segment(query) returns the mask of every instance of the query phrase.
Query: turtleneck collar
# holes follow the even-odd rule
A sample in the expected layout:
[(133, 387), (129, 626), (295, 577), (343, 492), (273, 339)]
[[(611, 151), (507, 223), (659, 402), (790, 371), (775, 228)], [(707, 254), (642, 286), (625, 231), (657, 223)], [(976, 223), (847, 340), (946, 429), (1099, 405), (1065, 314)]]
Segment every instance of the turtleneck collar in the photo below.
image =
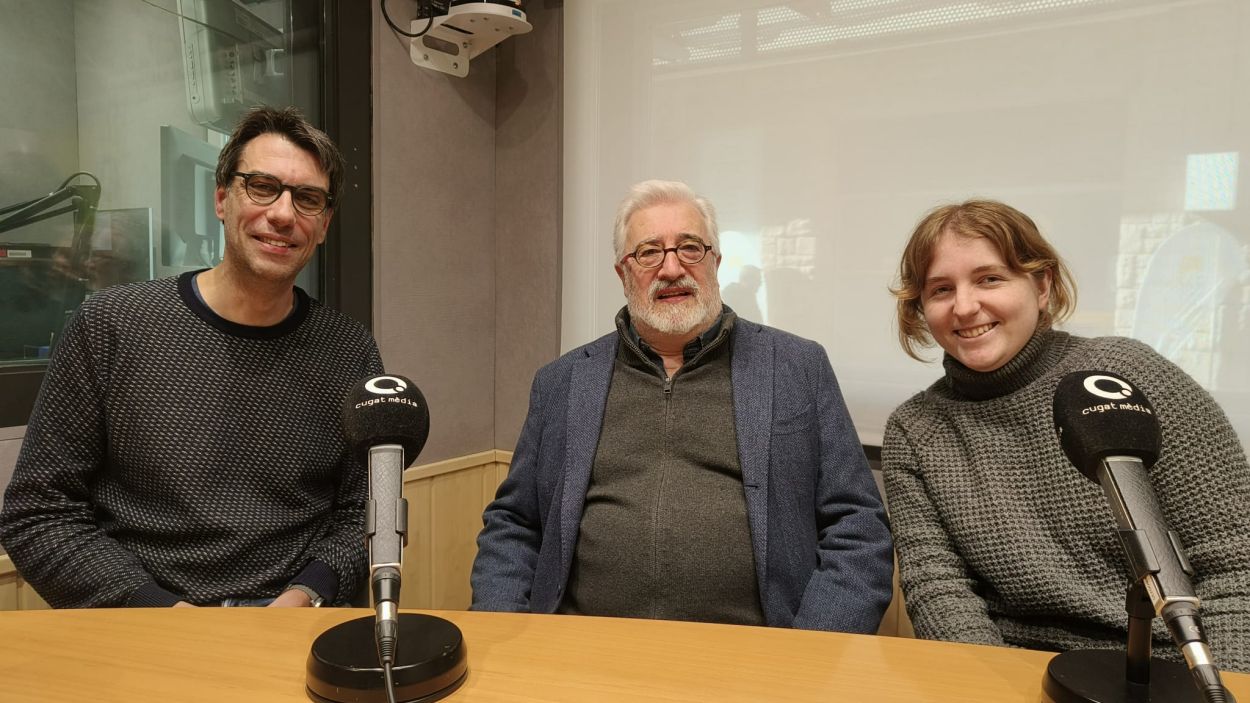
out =
[(1042, 375), (1062, 358), (1063, 350), (1070, 335), (1046, 327), (1038, 329), (1018, 354), (1000, 368), (989, 372), (980, 372), (970, 369), (948, 354), (944, 355), (943, 363), (949, 388), (956, 399), (973, 400), (987, 400), (1003, 396), (1024, 388)]

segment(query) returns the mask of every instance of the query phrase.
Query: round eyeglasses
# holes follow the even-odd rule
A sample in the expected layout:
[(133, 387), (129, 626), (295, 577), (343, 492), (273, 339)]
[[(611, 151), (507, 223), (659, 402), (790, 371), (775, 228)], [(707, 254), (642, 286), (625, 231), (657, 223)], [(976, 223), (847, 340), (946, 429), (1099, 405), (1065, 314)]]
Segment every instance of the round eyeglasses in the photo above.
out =
[(285, 184), (277, 178), (269, 174), (250, 172), (234, 172), (230, 175), (242, 178), (245, 192), (252, 201), (260, 205), (269, 205), (277, 201), (284, 191), (290, 191), (293, 208), (301, 214), (307, 216), (316, 216), (325, 211), (333, 202), (333, 197), (325, 190), (312, 186), (294, 186)]
[(654, 243), (641, 243), (634, 252), (625, 256), (622, 260), (632, 258), (643, 268), (656, 268), (661, 266), (669, 252), (673, 252), (681, 264), (692, 265), (700, 263), (714, 247), (696, 239), (690, 239), (681, 242), (677, 246), (666, 248)]

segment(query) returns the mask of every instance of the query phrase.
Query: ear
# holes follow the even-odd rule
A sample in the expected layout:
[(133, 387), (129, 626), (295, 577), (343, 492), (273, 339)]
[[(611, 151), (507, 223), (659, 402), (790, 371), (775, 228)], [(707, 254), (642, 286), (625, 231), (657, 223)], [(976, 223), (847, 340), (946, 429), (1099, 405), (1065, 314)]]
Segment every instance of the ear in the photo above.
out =
[(226, 189), (219, 185), (215, 190), (215, 213), (218, 220), (224, 221), (224, 202), (227, 196)]
[(1035, 285), (1038, 291), (1038, 305), (1039, 311), (1046, 311), (1049, 306), (1049, 299), (1053, 275), (1053, 270), (1049, 268), (1033, 276)]
[(332, 219), (334, 212), (332, 209), (327, 209), (323, 214), (323, 218), (320, 225), (320, 231), (317, 237), (317, 245), (323, 244), (327, 236), (328, 231), (328, 227)]
[(614, 269), (622, 283), (625, 284), (627, 274), (624, 267), (621, 263), (614, 264)]

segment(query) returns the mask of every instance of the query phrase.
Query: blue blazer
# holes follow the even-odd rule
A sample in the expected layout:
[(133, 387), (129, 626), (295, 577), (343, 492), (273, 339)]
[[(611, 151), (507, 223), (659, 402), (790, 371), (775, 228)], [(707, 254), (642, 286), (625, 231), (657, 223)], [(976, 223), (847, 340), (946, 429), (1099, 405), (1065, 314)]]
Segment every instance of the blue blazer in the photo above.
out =
[[(893, 547), (881, 500), (824, 349), (817, 343), (739, 318), (732, 329), (732, 389), (739, 455), (762, 608), (770, 626), (875, 633), (892, 594)], [(485, 512), (471, 578), (474, 610), (552, 613), (559, 606), (569, 576), (620, 338), (615, 332), (568, 353), (538, 371), (532, 385), (529, 411), (507, 477)]]

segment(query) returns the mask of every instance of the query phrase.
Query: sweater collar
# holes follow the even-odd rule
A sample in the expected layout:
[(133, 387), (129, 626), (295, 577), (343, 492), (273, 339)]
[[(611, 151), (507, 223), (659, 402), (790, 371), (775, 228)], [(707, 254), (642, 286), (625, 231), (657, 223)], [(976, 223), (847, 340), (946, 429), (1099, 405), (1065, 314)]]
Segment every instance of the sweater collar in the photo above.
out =
[[(722, 311), (709, 329), (689, 342), (683, 349), (683, 358), (685, 363), (689, 363), (700, 351), (714, 342), (722, 332), (728, 333), (732, 329), (736, 314), (726, 305), (722, 304)], [(649, 359), (657, 363), (663, 368), (662, 359), (639, 335), (626, 306), (621, 308), (614, 321), (621, 337), (633, 343)]]
[(980, 372), (970, 369), (949, 354), (944, 354), (943, 363), (949, 388), (956, 398), (971, 400), (986, 400), (1010, 394), (1027, 386), (1040, 377), (1060, 360), (1069, 335), (1048, 327), (1038, 329), (1018, 354), (1000, 368), (989, 372)]
[(278, 339), (296, 330), (307, 316), (311, 305), (309, 295), (297, 286), (293, 287), (295, 296), (294, 308), (284, 320), (272, 326), (252, 326), (233, 322), (222, 317), (215, 312), (204, 302), (197, 289), (194, 278), (208, 269), (180, 273), (177, 279), (178, 292), (186, 307), (199, 318), (216, 329), (232, 336), (262, 340)]

